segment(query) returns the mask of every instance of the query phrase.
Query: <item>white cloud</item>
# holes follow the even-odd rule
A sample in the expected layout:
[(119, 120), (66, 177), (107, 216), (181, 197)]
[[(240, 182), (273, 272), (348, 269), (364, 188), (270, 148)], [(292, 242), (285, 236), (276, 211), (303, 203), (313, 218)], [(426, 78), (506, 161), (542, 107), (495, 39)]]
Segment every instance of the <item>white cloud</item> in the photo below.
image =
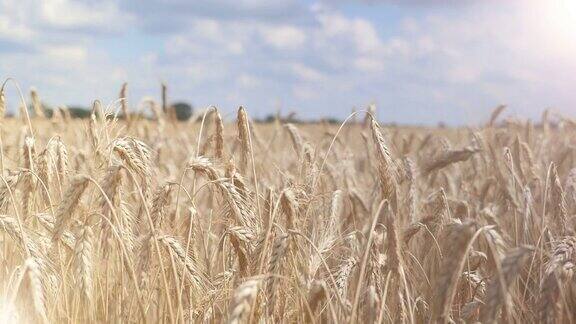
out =
[(316, 91), (307, 84), (297, 84), (292, 87), (292, 92), (294, 96), (300, 100), (309, 100), (314, 99), (318, 97), (318, 92)]
[(44, 0), (37, 4), (39, 9), (38, 16), (48, 25), (53, 27), (70, 29), (77, 28), (90, 28), (101, 29), (118, 28), (120, 24), (130, 18), (129, 15), (124, 15), (120, 13), (118, 8), (115, 3), (106, 1), (101, 1), (89, 3), (77, 1), (63, 0)]
[(255, 88), (261, 85), (261, 80), (260, 80), (256, 77), (252, 75), (246, 74), (241, 74), (237, 79), (237, 81), (240, 87), (245, 88)]
[(320, 81), (324, 79), (324, 75), (319, 71), (315, 69), (305, 65), (301, 63), (295, 63), (291, 64), (291, 69), (298, 78), (304, 81)]
[(270, 45), (279, 49), (284, 49), (293, 50), (298, 49), (302, 47), (306, 40), (306, 36), (304, 32), (300, 29), (296, 27), (292, 26), (288, 26), (284, 25), (285, 26), (274, 27), (276, 26), (267, 26), (261, 29), (262, 34), (266, 43)]
[(383, 71), (385, 67), (383, 60), (383, 59), (374, 58), (366, 57), (359, 57), (353, 61), (353, 65), (360, 70), (366, 72), (370, 73), (379, 72)]
[(238, 55), (244, 53), (244, 45), (248, 40), (248, 31), (243, 24), (229, 23), (220, 22), (213, 19), (199, 19), (192, 22), (190, 28), (183, 33), (168, 37), (167, 50), (170, 54), (183, 55), (187, 55), (203, 54), (203, 52), (210, 52), (217, 55), (225, 54)]
[(380, 37), (378, 35), (372, 23), (364, 19), (358, 18), (350, 19), (339, 13), (329, 10), (319, 9), (316, 17), (321, 26), (320, 32), (322, 37), (349, 42), (355, 45), (355, 49), (362, 53), (378, 50), (381, 45)]
[(72, 62), (84, 62), (87, 56), (87, 49), (81, 46), (69, 45), (60, 46), (58, 45), (49, 45), (43, 47), (42, 50), (45, 54), (54, 59), (63, 61)]
[(481, 70), (471, 65), (461, 65), (448, 69), (447, 73), (449, 80), (454, 83), (470, 83), (478, 81), (481, 76)]
[(12, 20), (9, 14), (0, 14), (0, 39), (6, 39), (14, 41), (20, 41), (27, 40), (31, 39), (34, 34), (33, 30), (24, 24), (21, 24)]
[(4, 21), (8, 20), (11, 27), (15, 27), (25, 34), (34, 34), (45, 33), (57, 30), (64, 30), (74, 32), (88, 31), (93, 32), (117, 32), (134, 21), (131, 14), (121, 12), (118, 5), (114, 0), (90, 1), (58, 0), (44, 0), (40, 1), (28, 0), (2, 0), (0, 3), (0, 17), (5, 18)]
[(149, 52), (151, 53), (147, 53), (141, 56), (140, 60), (142, 64), (149, 65), (153, 65), (157, 64), (158, 60), (158, 54), (154, 52)]

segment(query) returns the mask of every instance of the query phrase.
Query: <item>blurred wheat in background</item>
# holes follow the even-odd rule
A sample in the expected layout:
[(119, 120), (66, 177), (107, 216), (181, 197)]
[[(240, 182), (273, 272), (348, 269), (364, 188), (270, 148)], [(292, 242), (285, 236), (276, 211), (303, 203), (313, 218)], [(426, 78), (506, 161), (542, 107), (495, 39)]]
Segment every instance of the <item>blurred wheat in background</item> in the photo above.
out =
[[(501, 122), (499, 107), (485, 126), (450, 129), (381, 126), (372, 114), (358, 113), (342, 124), (284, 124), (279, 120), (266, 124), (253, 122), (245, 108), (239, 108), (236, 120), (225, 120), (214, 106), (189, 122), (177, 122), (166, 103), (151, 103), (152, 116), (130, 115), (127, 101), (107, 107), (95, 102), (88, 120), (71, 119), (65, 108), (48, 117), (33, 90), (30, 113), (23, 102), (19, 118), (3, 118), (1, 130), (0, 233), (0, 321), (5, 322), (46, 323), (128, 322), (333, 323), (515, 322), (572, 323), (576, 320), (575, 246), (576, 178), (574, 143), (575, 122), (545, 115), (539, 123), (509, 120)], [(7, 105), (2, 98), (0, 106), (3, 117)]]

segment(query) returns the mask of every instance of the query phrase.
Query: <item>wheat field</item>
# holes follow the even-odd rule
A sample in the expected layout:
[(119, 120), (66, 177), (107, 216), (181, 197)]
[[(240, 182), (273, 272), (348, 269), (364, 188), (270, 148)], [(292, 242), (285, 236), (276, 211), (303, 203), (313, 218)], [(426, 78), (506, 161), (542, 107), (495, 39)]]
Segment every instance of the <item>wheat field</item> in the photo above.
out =
[[(370, 113), (358, 112), (340, 125), (326, 124), (254, 123), (242, 107), (235, 116), (222, 116), (214, 106), (192, 122), (178, 122), (152, 104), (152, 118), (117, 118), (116, 107), (95, 102), (90, 120), (70, 119), (64, 108), (48, 118), (33, 94), (31, 114), (25, 109), (15, 118), (2, 118), (0, 162), (2, 177), (0, 183), (0, 322), (5, 323), (363, 323), (508, 322), (573, 323), (576, 319), (575, 245), (576, 177), (574, 141), (576, 122), (546, 115), (538, 122), (501, 120), (499, 108), (488, 123), (467, 128), (382, 127)], [(2, 117), (7, 108), (2, 95), (0, 107)]]

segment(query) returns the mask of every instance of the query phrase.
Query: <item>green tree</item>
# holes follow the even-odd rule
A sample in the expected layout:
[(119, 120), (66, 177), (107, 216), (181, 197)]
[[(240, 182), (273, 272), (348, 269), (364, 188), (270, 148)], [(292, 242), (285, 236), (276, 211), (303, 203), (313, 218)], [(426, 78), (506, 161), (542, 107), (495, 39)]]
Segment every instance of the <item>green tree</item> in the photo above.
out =
[(83, 107), (72, 106), (74, 107), (69, 107), (70, 116), (73, 118), (81, 118), (79, 119), (89, 118), (91, 113), (92, 112), (88, 109)]
[(183, 120), (187, 120), (192, 116), (193, 112), (193, 108), (190, 104), (183, 102), (179, 102), (172, 105), (172, 106), (175, 112), (177, 119), (182, 121)]

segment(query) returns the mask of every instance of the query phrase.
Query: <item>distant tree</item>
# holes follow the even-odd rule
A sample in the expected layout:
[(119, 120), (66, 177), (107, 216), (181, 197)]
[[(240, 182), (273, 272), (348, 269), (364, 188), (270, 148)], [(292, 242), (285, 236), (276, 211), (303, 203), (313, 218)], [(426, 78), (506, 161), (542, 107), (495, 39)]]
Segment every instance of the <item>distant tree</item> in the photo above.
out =
[(172, 105), (174, 109), (176, 116), (177, 119), (183, 121), (183, 120), (187, 120), (192, 116), (193, 112), (193, 108), (190, 104), (183, 102), (179, 102)]
[(329, 118), (324, 118), (324, 121), (330, 124), (341, 124), (342, 122), (341, 120), (333, 117), (327, 117)]
[(48, 118), (52, 118), (54, 112), (52, 108), (50, 107), (48, 107), (44, 106), (44, 112), (46, 117)]
[[(41, 111), (44, 113), (45, 117), (49, 118), (51, 117), (53, 113), (52, 108), (44, 103), (40, 102), (41, 107)], [(33, 104), (30, 104), (27, 106), (27, 110), (30, 116), (32, 117), (36, 116), (35, 110), (34, 109)]]
[(73, 118), (81, 118), (79, 119), (89, 118), (91, 113), (89, 109), (83, 107), (73, 106), (74, 107), (69, 107), (70, 116)]
[(268, 114), (262, 121), (262, 122), (267, 123), (271, 123), (275, 121), (277, 117), (275, 114)]

